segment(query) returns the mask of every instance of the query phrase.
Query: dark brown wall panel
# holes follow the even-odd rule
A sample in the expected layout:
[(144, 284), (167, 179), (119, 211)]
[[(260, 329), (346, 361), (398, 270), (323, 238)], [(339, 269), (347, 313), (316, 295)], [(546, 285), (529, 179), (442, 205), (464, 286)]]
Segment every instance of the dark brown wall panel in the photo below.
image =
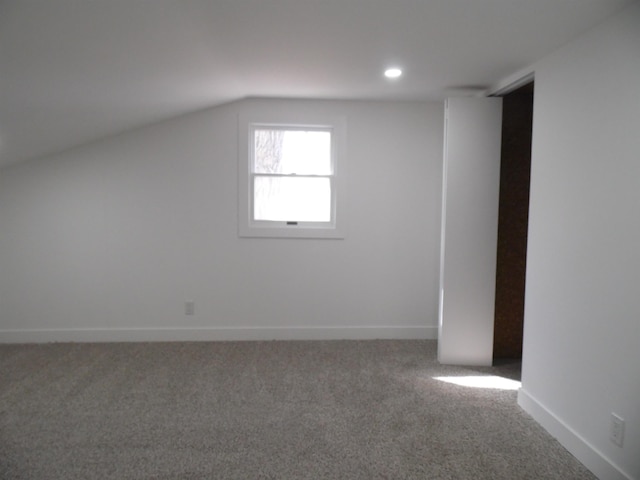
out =
[(533, 102), (533, 82), (503, 97), (503, 116), (499, 216), (497, 260), (494, 341), (494, 358), (522, 358), (522, 349), (528, 220)]

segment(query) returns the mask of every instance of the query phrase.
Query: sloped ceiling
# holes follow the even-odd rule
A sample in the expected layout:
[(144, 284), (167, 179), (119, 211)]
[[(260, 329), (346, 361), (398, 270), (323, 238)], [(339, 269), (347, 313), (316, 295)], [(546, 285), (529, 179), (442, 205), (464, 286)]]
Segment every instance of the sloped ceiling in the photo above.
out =
[[(633, 1), (627, 0), (0, 0), (0, 166), (56, 152), (174, 116), (250, 96), (347, 99), (438, 100), (474, 87), (486, 87), (531, 64)], [(389, 82), (381, 74), (388, 65), (401, 65), (405, 73), (401, 79)]]

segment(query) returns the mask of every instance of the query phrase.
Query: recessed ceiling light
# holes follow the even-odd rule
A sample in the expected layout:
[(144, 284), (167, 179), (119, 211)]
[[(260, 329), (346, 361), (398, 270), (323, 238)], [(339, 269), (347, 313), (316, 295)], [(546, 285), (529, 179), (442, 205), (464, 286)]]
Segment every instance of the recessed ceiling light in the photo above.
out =
[(400, 77), (402, 74), (402, 70), (398, 68), (388, 68), (384, 73), (385, 77), (392, 79)]

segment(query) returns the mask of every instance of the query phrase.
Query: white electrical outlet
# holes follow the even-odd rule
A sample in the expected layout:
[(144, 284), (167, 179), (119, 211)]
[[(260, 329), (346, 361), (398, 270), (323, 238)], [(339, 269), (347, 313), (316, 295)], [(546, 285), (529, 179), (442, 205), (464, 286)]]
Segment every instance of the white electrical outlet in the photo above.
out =
[(615, 444), (621, 447), (623, 446), (625, 421), (621, 417), (614, 413), (611, 414), (610, 440)]
[(192, 300), (187, 300), (189, 301), (185, 301), (184, 307), (185, 311), (185, 315), (194, 315), (195, 313), (195, 302)]

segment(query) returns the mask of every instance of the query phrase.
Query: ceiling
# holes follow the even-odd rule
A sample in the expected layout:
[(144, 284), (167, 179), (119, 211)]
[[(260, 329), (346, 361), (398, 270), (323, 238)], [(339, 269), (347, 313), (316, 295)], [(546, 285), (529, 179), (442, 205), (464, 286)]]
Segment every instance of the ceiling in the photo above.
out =
[[(299, 98), (434, 100), (490, 86), (541, 58), (626, 5), (633, 0), (0, 0), (0, 166), (60, 151), (181, 114), (251, 96)], [(402, 66), (405, 75), (392, 82), (381, 76), (384, 68), (391, 65)]]

